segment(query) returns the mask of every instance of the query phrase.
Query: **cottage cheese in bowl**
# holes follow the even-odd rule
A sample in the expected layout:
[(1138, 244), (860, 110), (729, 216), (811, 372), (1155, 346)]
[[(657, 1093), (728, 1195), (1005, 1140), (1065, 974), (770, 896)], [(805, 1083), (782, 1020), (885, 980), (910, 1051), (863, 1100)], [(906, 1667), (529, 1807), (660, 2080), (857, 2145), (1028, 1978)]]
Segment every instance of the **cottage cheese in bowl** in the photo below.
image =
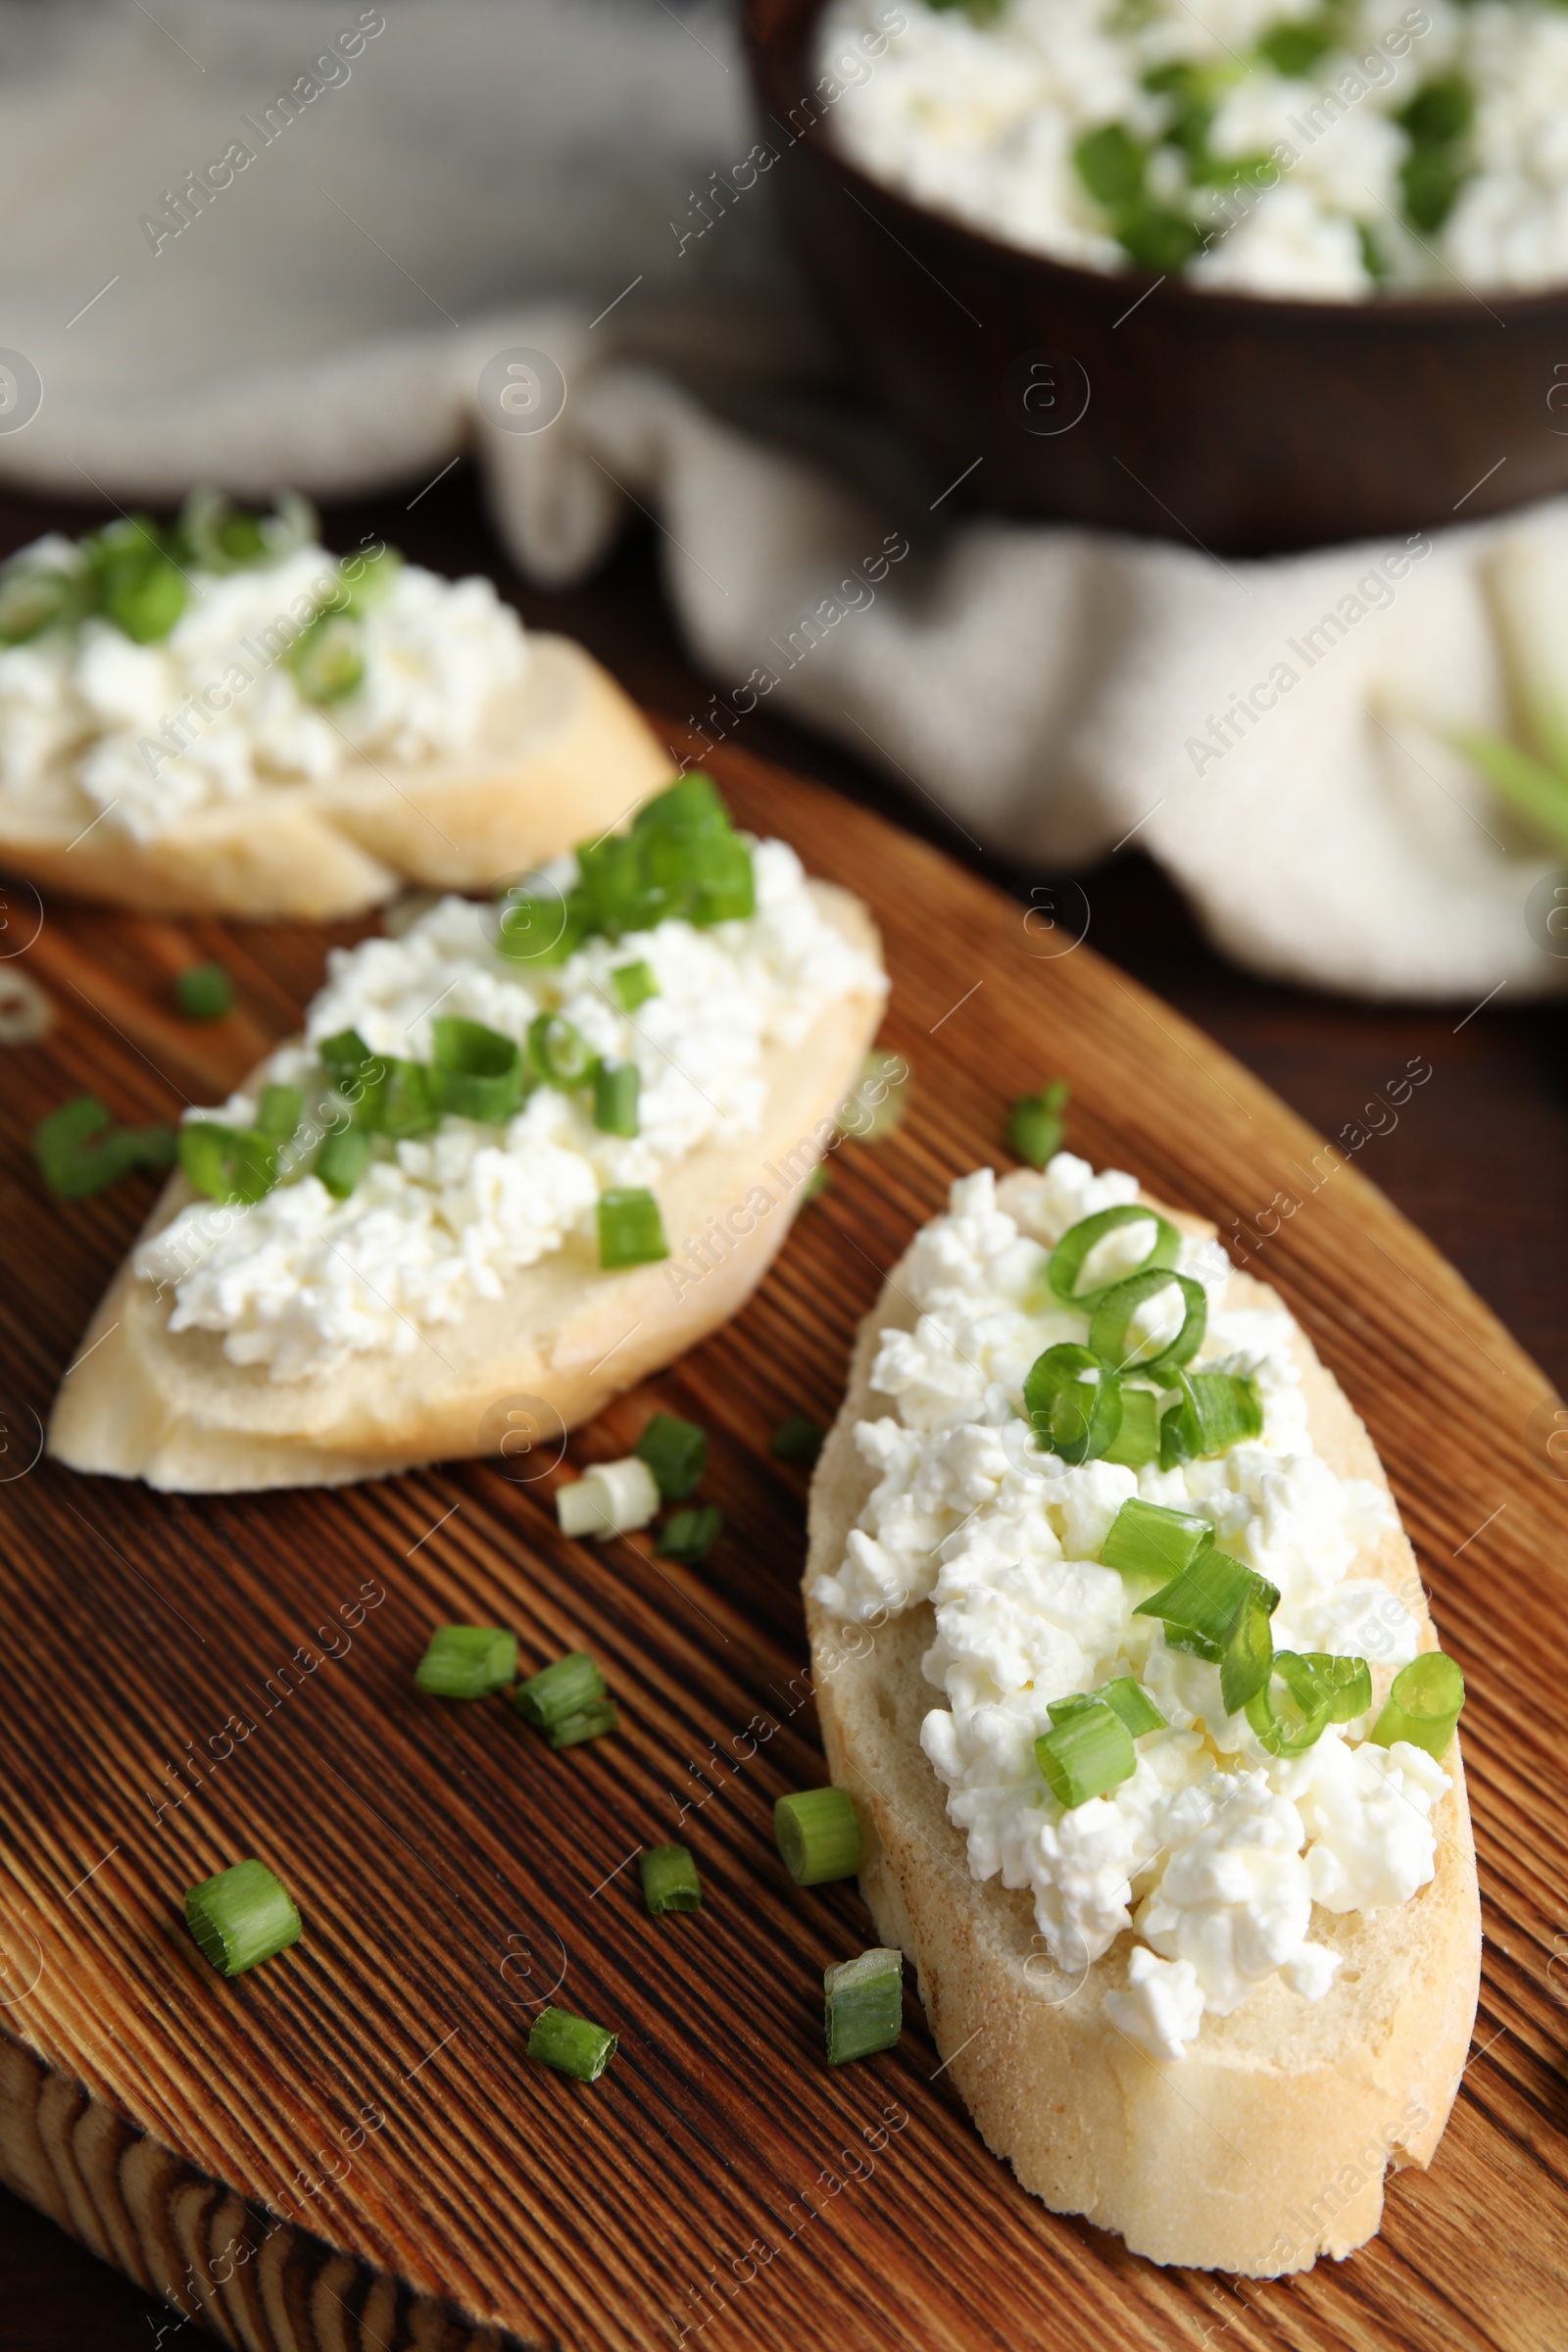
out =
[[(1467, 287), (1542, 288), (1568, 280), (1568, 12), (1551, 0), (899, 0), (901, 22), (873, 68), (849, 77), (833, 102), (828, 133), (851, 162), (914, 202), (1022, 250), (1107, 273), (1133, 269), (1275, 299), (1356, 301), (1402, 291), (1461, 292)], [(825, 77), (858, 35), (886, 36), (889, 12), (876, 0), (832, 0), (819, 25), (819, 66)]]

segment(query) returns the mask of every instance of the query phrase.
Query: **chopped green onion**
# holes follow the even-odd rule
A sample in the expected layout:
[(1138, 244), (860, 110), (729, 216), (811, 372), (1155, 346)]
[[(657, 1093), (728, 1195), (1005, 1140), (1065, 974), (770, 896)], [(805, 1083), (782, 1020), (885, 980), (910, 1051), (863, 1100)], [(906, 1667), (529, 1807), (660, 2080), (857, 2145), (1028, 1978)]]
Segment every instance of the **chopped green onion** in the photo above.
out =
[(256, 1121), (256, 1132), (273, 1142), (289, 1142), (297, 1131), (303, 1108), (303, 1090), (293, 1085), (268, 1083), (261, 1092)]
[[(445, 1075), (416, 1061), (389, 1056), (379, 1063), (380, 1077), (368, 1087), (357, 1116), (396, 1142), (428, 1135), (439, 1125), (444, 1105), (439, 1094), (456, 1074)], [(481, 1076), (474, 1081), (481, 1086), (491, 1082)]]
[(651, 1191), (639, 1188), (606, 1190), (598, 1202), (598, 1230), (601, 1267), (611, 1269), (655, 1262), (669, 1255), (658, 1200)]
[(1264, 1594), (1255, 1589), (1246, 1592), (1227, 1638), (1221, 1661), (1221, 1697), (1227, 1715), (1238, 1713), (1260, 1691), (1266, 1690), (1274, 1663), (1274, 1649), (1270, 1620), (1271, 1611)]
[[(1130, 1368), (1160, 1378), (1189, 1361), (1201, 1343), (1206, 1329), (1207, 1298), (1200, 1283), (1160, 1267), (1140, 1272), (1102, 1293), (1093, 1314), (1088, 1346), (1119, 1373)], [(1178, 1333), (1160, 1348), (1133, 1336), (1133, 1319), (1140, 1307), (1172, 1287), (1179, 1293), (1185, 1313)]]
[(1075, 1343), (1060, 1343), (1044, 1351), (1035, 1361), (1024, 1383), (1024, 1403), (1038, 1445), (1073, 1465), (1101, 1457), (1119, 1432), (1121, 1416), (1120, 1387), (1114, 1374), (1090, 1349)]
[(383, 543), (365, 557), (348, 560), (359, 564), (357, 577), (349, 578), (345, 564), (342, 574), (346, 597), (346, 610), (360, 617), (383, 605), (391, 593), (403, 564), (403, 559), (399, 552)]
[(862, 1142), (880, 1141), (901, 1125), (907, 1107), (907, 1097), (901, 1092), (910, 1073), (903, 1056), (886, 1050), (876, 1050), (867, 1055), (856, 1087), (839, 1109), (838, 1124), (840, 1132)]
[(518, 1685), (514, 1696), (518, 1712), (535, 1728), (547, 1732), (606, 1698), (608, 1689), (595, 1659), (587, 1652), (572, 1652), (561, 1658)]
[(174, 994), (180, 1012), (188, 1019), (206, 1021), (222, 1017), (232, 1009), (234, 999), (232, 982), (223, 967), (215, 961), (185, 969), (174, 980)]
[(1288, 20), (1275, 25), (1257, 44), (1259, 55), (1286, 78), (1302, 78), (1333, 45), (1333, 36), (1319, 24)]
[(346, 612), (329, 610), (319, 613), (290, 646), (286, 660), (304, 699), (323, 706), (346, 698), (359, 688), (365, 676), (364, 641), (359, 622)]
[(661, 1533), (656, 1547), (659, 1555), (676, 1559), (687, 1564), (696, 1564), (705, 1558), (722, 1532), (723, 1520), (716, 1506), (705, 1505), (699, 1507), (682, 1509), (673, 1513)]
[(235, 508), (219, 490), (202, 486), (189, 492), (182, 507), (176, 535), (180, 552), (196, 566), (219, 575), (272, 564), (316, 538), (319, 522), (310, 502), (292, 491), (277, 494), (275, 514), (266, 515)]
[(688, 1848), (678, 1843), (645, 1849), (639, 1862), (646, 1906), (651, 1915), (662, 1916), (670, 1913), (695, 1913), (701, 1907), (701, 1885), (694, 1858)]
[(612, 968), (610, 977), (612, 990), (621, 1010), (628, 1015), (635, 1011), (646, 1002), (658, 996), (661, 992), (651, 967), (646, 960), (638, 959)]
[(442, 1111), (492, 1124), (503, 1124), (514, 1114), (522, 1100), (525, 1076), (522, 1055), (518, 1044), (476, 1020), (456, 1016), (436, 1016), (430, 1024), (434, 1043), (434, 1092)]
[(835, 2065), (857, 2060), (896, 2045), (903, 2024), (903, 1953), (894, 1947), (875, 1947), (847, 1962), (828, 1966), (824, 1971), (825, 2028), (828, 2063)]
[(1263, 1425), (1262, 1400), (1255, 1382), (1250, 1376), (1210, 1373), (1191, 1374), (1178, 1370), (1173, 1376), (1181, 1400), (1164, 1413), (1160, 1431), (1160, 1468), (1166, 1471), (1194, 1460), (1215, 1456), (1231, 1449), (1236, 1444), (1260, 1437)]
[(333, 1198), (343, 1200), (351, 1197), (364, 1177), (370, 1159), (371, 1138), (365, 1128), (352, 1124), (334, 1130), (325, 1137), (317, 1155), (314, 1173)]
[(303, 1924), (296, 1905), (276, 1876), (259, 1860), (251, 1858), (234, 1865), (186, 1891), (185, 1910), (190, 1931), (205, 1958), (224, 1976), (232, 1978), (293, 1945), (302, 1936)]
[(428, 1694), (467, 1700), (491, 1694), (514, 1682), (517, 1663), (517, 1637), (501, 1629), (449, 1625), (436, 1628), (415, 1675), (417, 1688)]
[(831, 1184), (831, 1175), (824, 1162), (818, 1161), (807, 1178), (801, 1194), (801, 1199), (803, 1206), (826, 1192)]
[(559, 1750), (618, 1731), (618, 1710), (614, 1699), (607, 1697), (559, 1720), (548, 1728), (548, 1740), (552, 1749)]
[(530, 1061), (539, 1078), (556, 1087), (568, 1090), (593, 1082), (599, 1059), (573, 1023), (559, 1013), (541, 1012), (529, 1025), (527, 1044)]
[(589, 904), (577, 889), (552, 897), (518, 891), (507, 893), (499, 915), (497, 943), (500, 952), (515, 960), (535, 962), (544, 970), (564, 964), (588, 935), (591, 927)]
[(1138, 1766), (1133, 1737), (1118, 1708), (1102, 1698), (1081, 1697), (1049, 1705), (1053, 1729), (1035, 1740), (1035, 1760), (1053, 1794), (1066, 1810), (1103, 1794), (1132, 1776)]
[(178, 1130), (178, 1160), (184, 1175), (195, 1190), (225, 1204), (254, 1204), (273, 1189), (278, 1175), (275, 1144), (252, 1130), (235, 1129), (216, 1120), (186, 1121)]
[(615, 2054), (618, 2037), (589, 2021), (547, 2005), (533, 2022), (526, 2046), (526, 2056), (586, 2083), (598, 2081)]
[(768, 1448), (773, 1456), (787, 1463), (804, 1466), (813, 1466), (819, 1455), (827, 1434), (821, 1425), (805, 1415), (793, 1414), (786, 1418), (772, 1434)]
[(1101, 1563), (1126, 1575), (1154, 1578), (1163, 1584), (1182, 1573), (1212, 1541), (1212, 1527), (1205, 1521), (1133, 1495), (1121, 1504), (1102, 1546)]
[(375, 1061), (367, 1043), (356, 1029), (350, 1028), (336, 1033), (319, 1043), (316, 1050), (331, 1083), (342, 1090)]
[(184, 611), (188, 593), (185, 579), (167, 554), (155, 526), (142, 517), (126, 517), (80, 543), (102, 614), (137, 644), (165, 641)]
[(859, 1869), (863, 1848), (862, 1831), (853, 1799), (843, 1788), (831, 1787), (784, 1795), (775, 1800), (773, 1820), (777, 1849), (793, 1881), (803, 1886), (853, 1877)]
[(630, 1060), (614, 1061), (600, 1060), (594, 1075), (594, 1124), (600, 1131), (623, 1137), (636, 1137), (640, 1131), (640, 1075), (637, 1065)]
[(1329, 1720), (1337, 1724), (1352, 1721), (1369, 1710), (1373, 1700), (1369, 1662), (1360, 1656), (1324, 1653), (1301, 1653), (1300, 1662), (1330, 1693), (1331, 1708)]
[(1403, 1740), (1441, 1760), (1452, 1738), (1465, 1698), (1462, 1671), (1455, 1660), (1439, 1650), (1419, 1656), (1396, 1674), (1387, 1699), (1369, 1736), (1372, 1741), (1385, 1747)]
[[(1306, 1657), (1281, 1650), (1273, 1656), (1271, 1671), (1247, 1702), (1245, 1711), (1250, 1725), (1267, 1753), (1287, 1759), (1303, 1753), (1314, 1745), (1334, 1716), (1335, 1691), (1329, 1682), (1319, 1677)], [(1277, 1685), (1284, 1685), (1283, 1704), (1277, 1703), (1275, 1693)]]
[(0, 574), (0, 644), (8, 647), (29, 642), (56, 624), (72, 625), (80, 615), (84, 603), (81, 581), (63, 571), (17, 564)]
[(1139, 1681), (1131, 1676), (1124, 1676), (1103, 1684), (1093, 1695), (1109, 1706), (1135, 1740), (1156, 1730), (1168, 1728), (1167, 1720)]
[(1072, 151), (1072, 161), (1084, 188), (1100, 205), (1119, 208), (1139, 196), (1144, 188), (1146, 150), (1121, 123), (1111, 122), (1079, 138)]
[(79, 1097), (44, 1117), (34, 1132), (32, 1148), (41, 1175), (52, 1191), (65, 1199), (85, 1198), (107, 1188), (135, 1167), (169, 1168), (174, 1161), (177, 1147), (174, 1129), (161, 1123), (138, 1129), (117, 1126), (103, 1103), (92, 1096)]
[(1147, 1387), (1122, 1384), (1120, 1388), (1121, 1419), (1116, 1436), (1101, 1458), (1112, 1463), (1137, 1469), (1157, 1460), (1160, 1443), (1158, 1400), (1156, 1394)]
[(647, 1464), (635, 1454), (592, 1467), (581, 1479), (564, 1484), (556, 1491), (558, 1521), (564, 1534), (578, 1539), (591, 1535), (602, 1538), (648, 1526), (660, 1507), (661, 1495), (657, 1481)]
[[(1056, 1245), (1048, 1261), (1047, 1278), (1053, 1291), (1062, 1301), (1091, 1313), (1106, 1292), (1133, 1275), (1175, 1265), (1180, 1252), (1181, 1236), (1175, 1227), (1153, 1210), (1135, 1203), (1124, 1203), (1096, 1213), (1075, 1223)], [(1082, 1294), (1075, 1287), (1093, 1250), (1110, 1233), (1135, 1222), (1152, 1225), (1155, 1236), (1142, 1262)]]
[(664, 1500), (682, 1500), (700, 1482), (707, 1462), (708, 1438), (695, 1424), (662, 1411), (649, 1421), (633, 1450), (653, 1473)]
[(1064, 1112), (1070, 1090), (1067, 1080), (1059, 1078), (1038, 1093), (1020, 1098), (1011, 1107), (1007, 1127), (1007, 1140), (1015, 1155), (1025, 1163), (1041, 1169), (1061, 1148), (1064, 1129)]
[(1241, 1609), (1254, 1592), (1261, 1595), (1268, 1615), (1279, 1605), (1279, 1591), (1240, 1561), (1210, 1545), (1201, 1547), (1172, 1582), (1137, 1605), (1133, 1613), (1150, 1615), (1163, 1621), (1166, 1642), (1219, 1665)]

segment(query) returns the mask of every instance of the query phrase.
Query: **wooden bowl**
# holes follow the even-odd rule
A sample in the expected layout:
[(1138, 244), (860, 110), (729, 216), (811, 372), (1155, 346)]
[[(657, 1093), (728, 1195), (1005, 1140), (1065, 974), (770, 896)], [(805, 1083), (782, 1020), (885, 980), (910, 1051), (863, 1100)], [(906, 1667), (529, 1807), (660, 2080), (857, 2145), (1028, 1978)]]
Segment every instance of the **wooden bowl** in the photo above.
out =
[(749, 45), (773, 186), (802, 268), (865, 388), (950, 474), (986, 505), (1014, 515), (1076, 521), (1240, 554), (1267, 553), (1468, 520), (1568, 489), (1568, 287), (1531, 294), (1502, 290), (1357, 303), (1292, 302), (1199, 290), (1182, 281), (1094, 272), (1018, 251), (919, 207), (868, 178), (834, 150), (831, 106), (813, 98), (812, 33), (823, 0), (747, 0)]

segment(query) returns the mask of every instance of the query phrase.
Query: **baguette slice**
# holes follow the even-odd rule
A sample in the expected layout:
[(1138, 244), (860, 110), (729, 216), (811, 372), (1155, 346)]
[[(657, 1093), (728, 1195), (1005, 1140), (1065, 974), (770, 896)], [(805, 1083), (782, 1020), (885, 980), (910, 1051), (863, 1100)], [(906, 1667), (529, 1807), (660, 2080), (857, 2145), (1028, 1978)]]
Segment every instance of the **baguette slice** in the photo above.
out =
[[(347, 1482), (487, 1449), (481, 1428), (489, 1408), (522, 1398), (538, 1403), (547, 1441), (555, 1414), (566, 1430), (592, 1417), (610, 1397), (663, 1365), (739, 1310), (777, 1251), (881, 1018), (882, 997), (865, 991), (830, 1004), (796, 1047), (768, 1049), (760, 1065), (768, 1086), (761, 1129), (755, 1137), (707, 1144), (667, 1170), (658, 1186), (671, 1259), (606, 1273), (588, 1244), (575, 1242), (509, 1279), (498, 1300), (473, 1299), (459, 1322), (426, 1325), (409, 1354), (362, 1353), (336, 1369), (291, 1383), (272, 1382), (264, 1367), (230, 1364), (218, 1333), (168, 1330), (172, 1302), (124, 1264), (100, 1306), (53, 1409), (48, 1450), (77, 1470), (139, 1478), (165, 1491), (215, 1492)], [(828, 884), (809, 885), (820, 909), (852, 943), (877, 955), (877, 934), (861, 904)], [(682, 1245), (737, 1211), (754, 1220), (708, 1271)], [(196, 1196), (179, 1176), (168, 1186), (140, 1239), (160, 1230)]]
[(620, 688), (584, 649), (567, 638), (530, 634), (525, 677), (494, 700), (479, 737), (461, 753), (413, 765), (357, 760), (322, 784), (266, 784), (242, 799), (210, 804), (160, 836), (142, 842), (104, 820), (63, 766), (33, 789), (0, 793), (0, 862), (45, 887), (148, 912), (313, 920), (348, 916), (387, 900), (408, 882), (443, 888), (484, 889), (613, 826), (669, 777), (672, 760)]
[[(1480, 1921), (1474, 1851), (1457, 1740), (1443, 1761), (1454, 1785), (1435, 1809), (1436, 1876), (1408, 1904), (1369, 1915), (1313, 1910), (1312, 1937), (1344, 1955), (1329, 1994), (1310, 2004), (1273, 1978), (1227, 2019), (1208, 2014), (1181, 2061), (1159, 2063), (1105, 2019), (1104, 1995), (1123, 1984), (1135, 1935), (1124, 1934), (1076, 1987), (1045, 1959), (1029, 1892), (970, 1880), (964, 1836), (947, 1818), (945, 1791), (918, 1744), (921, 1721), (940, 1696), (921, 1672), (936, 1627), (929, 1602), (888, 1621), (858, 1657), (836, 1639), (838, 1620), (808, 1599), (815, 1692), (833, 1780), (854, 1792), (867, 1839), (859, 1883), (882, 1940), (911, 1957), (937, 2046), (986, 2143), (1054, 2211), (1083, 2215), (1153, 2261), (1268, 2277), (1310, 2267), (1320, 2251), (1343, 2257), (1378, 2230), (1387, 2166), (1428, 2165), (1458, 2090), (1480, 1987)], [(847, 1397), (813, 1476), (806, 1590), (836, 1567), (876, 1477), (854, 1446), (855, 1422), (875, 1414), (869, 1376), (881, 1331), (914, 1325), (898, 1266), (859, 1333)], [(1294, 1335), (1316, 1446), (1336, 1474), (1388, 1483), (1365, 1428), (1298, 1328)], [(1388, 1583), (1433, 1642), (1411, 1545), (1396, 1524), (1348, 1572)], [(1235, 1271), (1227, 1303), (1278, 1309), (1272, 1288)], [(1006, 1209), (1026, 1175), (998, 1185), (998, 1206)], [(1190, 1234), (1214, 1229), (1165, 1209)]]

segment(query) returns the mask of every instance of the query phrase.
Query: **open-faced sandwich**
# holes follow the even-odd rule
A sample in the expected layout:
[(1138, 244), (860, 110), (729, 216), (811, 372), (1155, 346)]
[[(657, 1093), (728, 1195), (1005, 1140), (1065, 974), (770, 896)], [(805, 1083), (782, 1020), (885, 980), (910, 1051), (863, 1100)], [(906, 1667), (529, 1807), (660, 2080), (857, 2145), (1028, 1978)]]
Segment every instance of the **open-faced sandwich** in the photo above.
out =
[(807, 1596), (820, 1709), (833, 1777), (855, 1795), (867, 1837), (861, 1884), (883, 1939), (913, 1956), (937, 2043), (983, 2135), (1046, 2203), (1112, 2230), (1153, 2260), (1269, 2277), (1350, 2251), (1379, 2227), (1386, 2166), (1427, 2165), (1445, 2126), (1465, 2058), (1479, 1988), (1480, 1906), (1455, 1723), (1464, 1692), (1458, 1667), (1439, 1651), (1413, 1558), (1366, 1430), (1272, 1289), (1232, 1269), (1207, 1228), (1161, 1212), (1124, 1176), (1061, 1152), (1042, 1172), (965, 1178), (895, 1270), (861, 1334), (847, 1400), (814, 1475)]
[(0, 862), (40, 884), (150, 911), (327, 919), (386, 901), (405, 883), (487, 889), (620, 820), (668, 775), (669, 760), (619, 687), (570, 639), (526, 633), (485, 578), (449, 582), (378, 546), (339, 560), (320, 548), (309, 505), (284, 495), (272, 516), (236, 512), (214, 493), (193, 493), (174, 531), (127, 518), (77, 542), (53, 534), (23, 550), (0, 570)]
[(53, 1413), (50, 1449), (72, 1465), (190, 1491), (338, 1482), (486, 1449), (485, 1414), (509, 1398), (534, 1399), (541, 1419), (572, 1426), (736, 1311), (775, 1253), (875, 1035), (886, 988), (874, 927), (857, 900), (806, 877), (792, 849), (737, 834), (710, 780), (693, 772), (645, 804), (630, 829), (586, 845), (495, 904), (446, 898), (401, 935), (335, 952), (300, 1041), (274, 1053), (221, 1110), (188, 1115), (179, 1135), (180, 1169), (101, 1307)]

